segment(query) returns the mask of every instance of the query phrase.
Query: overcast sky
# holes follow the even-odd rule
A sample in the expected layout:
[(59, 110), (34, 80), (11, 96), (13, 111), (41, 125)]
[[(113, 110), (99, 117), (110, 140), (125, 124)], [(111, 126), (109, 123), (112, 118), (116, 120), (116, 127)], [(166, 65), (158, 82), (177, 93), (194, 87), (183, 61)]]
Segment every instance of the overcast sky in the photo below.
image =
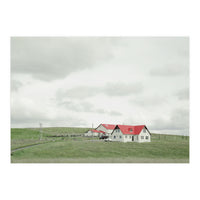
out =
[(13, 37), (11, 40), (11, 127), (38, 127), (40, 122), (45, 126), (62, 126), (91, 127), (93, 122), (95, 128), (101, 123), (138, 125), (145, 124), (151, 132), (189, 135), (189, 39), (185, 37)]

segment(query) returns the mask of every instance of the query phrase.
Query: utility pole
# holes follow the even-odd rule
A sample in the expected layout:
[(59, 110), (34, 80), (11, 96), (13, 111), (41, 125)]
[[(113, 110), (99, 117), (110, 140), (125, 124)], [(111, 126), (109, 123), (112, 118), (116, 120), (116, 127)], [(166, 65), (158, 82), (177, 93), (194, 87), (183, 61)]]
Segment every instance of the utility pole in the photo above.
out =
[(40, 127), (40, 140), (42, 140), (42, 123), (39, 123)]
[(92, 134), (92, 138), (94, 134), (93, 131), (93, 122), (92, 125), (92, 132), (91, 130)]

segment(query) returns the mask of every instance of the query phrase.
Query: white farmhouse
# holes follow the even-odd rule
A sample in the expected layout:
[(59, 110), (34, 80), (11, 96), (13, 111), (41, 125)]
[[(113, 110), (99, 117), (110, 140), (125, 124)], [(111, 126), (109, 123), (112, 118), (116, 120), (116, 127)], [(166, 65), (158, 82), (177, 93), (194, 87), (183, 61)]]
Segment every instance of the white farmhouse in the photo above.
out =
[(106, 135), (110, 137), (111, 135), (111, 134), (116, 126), (117, 125), (109, 124), (100, 124), (96, 129), (96, 130), (105, 132), (105, 136)]
[(112, 141), (129, 142), (151, 142), (151, 134), (145, 125), (132, 126), (128, 125), (116, 125), (116, 126), (111, 134), (110, 139), (111, 137)]
[(86, 136), (93, 137), (100, 137), (101, 134), (105, 134), (105, 132), (104, 132), (100, 130), (100, 131), (93, 129), (91, 131), (90, 129), (87, 133), (83, 134)]

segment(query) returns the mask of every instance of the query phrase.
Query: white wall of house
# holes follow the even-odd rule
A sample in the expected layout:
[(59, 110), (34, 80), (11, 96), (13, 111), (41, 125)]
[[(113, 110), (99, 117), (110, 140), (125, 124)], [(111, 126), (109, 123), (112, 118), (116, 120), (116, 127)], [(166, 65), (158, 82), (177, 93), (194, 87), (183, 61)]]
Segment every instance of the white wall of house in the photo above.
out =
[(124, 141), (122, 142), (138, 142), (138, 137), (140, 136), (136, 135), (130, 135), (126, 134), (128, 135), (123, 135), (124, 137)]
[(85, 136), (92, 137), (98, 137), (99, 135), (99, 133), (90, 131), (89, 130), (86, 134), (85, 132)]
[(92, 136), (97, 137), (99, 136), (99, 133), (95, 132), (94, 133), (93, 131)]
[(139, 138), (138, 142), (151, 142), (151, 136), (148, 130), (144, 127), (140, 134), (139, 133), (139, 137), (138, 140)]
[(129, 142), (151, 142), (151, 136), (147, 129), (144, 126), (144, 128), (139, 135), (123, 134), (120, 129), (115, 129), (113, 132), (110, 137), (112, 140), (112, 141)]
[(88, 132), (83, 135), (85, 136), (90, 136), (91, 133)]
[(114, 141), (118, 141), (123, 142), (123, 135), (120, 129), (115, 129), (109, 137)]

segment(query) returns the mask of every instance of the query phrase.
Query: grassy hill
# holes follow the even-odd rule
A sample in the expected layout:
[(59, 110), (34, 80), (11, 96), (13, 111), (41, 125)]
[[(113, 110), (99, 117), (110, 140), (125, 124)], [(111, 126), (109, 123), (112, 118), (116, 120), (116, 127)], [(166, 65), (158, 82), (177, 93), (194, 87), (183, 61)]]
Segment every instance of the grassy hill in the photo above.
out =
[[(67, 128), (43, 128), (42, 136), (38, 129), (11, 129), (11, 150), (22, 147), (34, 144), (41, 144), (13, 152), (11, 156), (11, 162), (14, 163), (18, 162), (23, 163), (81, 163), (128, 163), (189, 163), (189, 137), (184, 136), (164, 135), (152, 134), (152, 142), (148, 143), (135, 143), (105, 142), (96, 138), (89, 138), (81, 136), (74, 137), (70, 137), (70, 135), (80, 135), (90, 129), (84, 128)], [(53, 136), (61, 136), (59, 137), (51, 137)]]
[[(72, 134), (83, 134), (92, 128), (85, 128), (69, 127), (48, 127), (46, 128), (42, 128), (42, 130), (45, 134), (50, 136), (52, 135), (56, 135), (63, 134), (61, 135)], [(39, 130), (39, 128), (37, 129), (33, 129), (35, 130)]]

